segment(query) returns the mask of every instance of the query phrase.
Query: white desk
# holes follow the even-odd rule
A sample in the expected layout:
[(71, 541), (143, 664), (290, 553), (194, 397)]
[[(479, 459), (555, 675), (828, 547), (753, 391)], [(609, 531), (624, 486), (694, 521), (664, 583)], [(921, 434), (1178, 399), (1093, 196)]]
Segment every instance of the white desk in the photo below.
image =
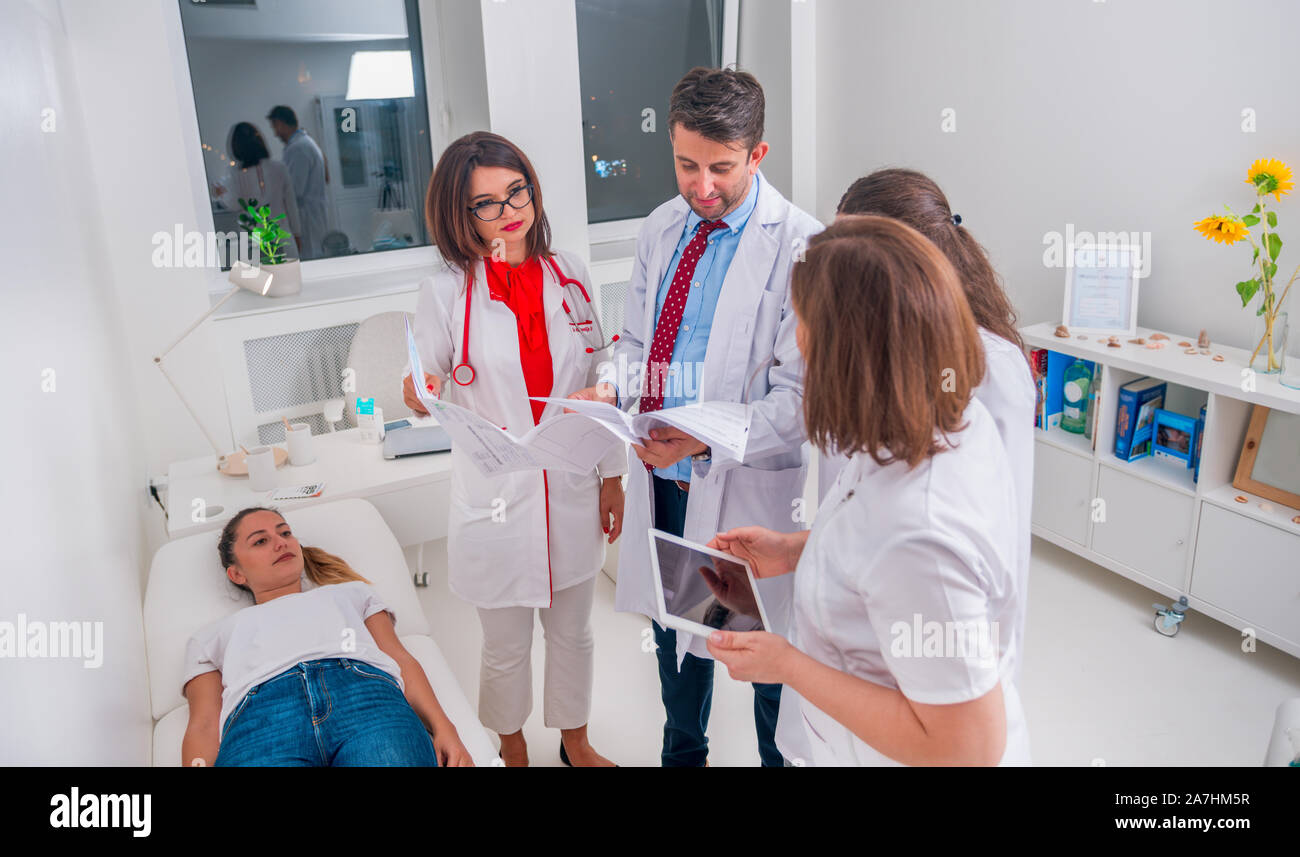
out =
[[(168, 533), (171, 539), (219, 528), (241, 509), (255, 505), (297, 508), (348, 498), (363, 498), (375, 505), (403, 547), (446, 537), (450, 472), (450, 452), (384, 460), (381, 444), (363, 444), (358, 428), (314, 436), (316, 459), (311, 465), (297, 466), (286, 464), (276, 470), (276, 490), (324, 481), (324, 492), (316, 498), (269, 502), (272, 491), (251, 492), (246, 477), (229, 477), (217, 471), (214, 455), (173, 463), (168, 467)], [(195, 521), (195, 500), (202, 500), (209, 516)], [(437, 424), (429, 418), (411, 419), (412, 425)]]

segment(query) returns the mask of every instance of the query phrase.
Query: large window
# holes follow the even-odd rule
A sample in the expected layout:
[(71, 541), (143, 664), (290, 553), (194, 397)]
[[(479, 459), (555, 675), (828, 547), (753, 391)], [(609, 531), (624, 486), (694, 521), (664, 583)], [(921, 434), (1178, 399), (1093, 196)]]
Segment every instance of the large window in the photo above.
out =
[(641, 218), (677, 193), (667, 123), (670, 92), (684, 73), (696, 66), (720, 67), (722, 59), (723, 0), (576, 0), (586, 182), (589, 223), (600, 223)]
[(237, 199), (253, 197), (287, 216), (280, 223), (294, 234), (303, 260), (428, 245), (422, 213), (423, 198), (432, 167), (417, 0), (179, 0), (214, 223), (217, 232), (239, 231)]

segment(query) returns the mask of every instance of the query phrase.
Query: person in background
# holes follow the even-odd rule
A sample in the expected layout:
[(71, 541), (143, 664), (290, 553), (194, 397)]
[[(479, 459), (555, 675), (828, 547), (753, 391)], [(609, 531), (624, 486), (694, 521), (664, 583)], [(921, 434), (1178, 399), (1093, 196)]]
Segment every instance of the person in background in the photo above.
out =
[(271, 209), (273, 215), (284, 214), (283, 228), (292, 234), (300, 253), (302, 229), (299, 211), (291, 180), (285, 165), (272, 159), (263, 137), (255, 125), (241, 121), (232, 127), (227, 144), (228, 150), (237, 163), (229, 170), (226, 178), (212, 186), (213, 196), (229, 209), (243, 212), (238, 203), (239, 199), (252, 200)]
[[(1017, 535), (1016, 590), (1021, 609), (1015, 611), (1022, 623), (1011, 629), (1017, 649), (1022, 649), (1031, 542), (1030, 521), (1033, 486), (1034, 447), (1033, 432), (1036, 386), (1023, 343), (1016, 326), (1016, 314), (985, 251), (959, 215), (953, 213), (941, 188), (923, 173), (893, 167), (877, 171), (852, 183), (842, 197), (837, 210), (837, 216), (872, 214), (898, 219), (920, 232), (943, 253), (956, 270), (983, 346), (986, 369), (983, 381), (974, 389), (974, 396), (987, 408), (1000, 435), (1015, 489), (1015, 515)], [(819, 494), (825, 494), (845, 459), (840, 456), (823, 456), (819, 462)]]
[(301, 254), (303, 259), (318, 258), (321, 254), (320, 243), (328, 228), (325, 187), (328, 177), (325, 161), (319, 146), (298, 124), (297, 116), (289, 106), (280, 105), (271, 109), (267, 116), (274, 134), (284, 145), (282, 159), (291, 179), (302, 222)]
[(1020, 651), (1001, 629), (1018, 627), (1024, 607), (1017, 594), (1015, 488), (1001, 439), (990, 413), (973, 393), (985, 374), (984, 348), (956, 271), (934, 244), (898, 219), (856, 215), (842, 218), (810, 241), (805, 260), (795, 266), (792, 290), (798, 321), (798, 343), (806, 361), (804, 416), (809, 439), (821, 450), (839, 449), (849, 460), (819, 508), (810, 532), (780, 533), (755, 525), (717, 534), (710, 545), (747, 560), (760, 579), (794, 573), (794, 628), (789, 640), (767, 631), (714, 631), (708, 648), (737, 681), (783, 683), (782, 714), (792, 707), (799, 717), (783, 717), (777, 733), (781, 750), (798, 765), (1020, 764), (1029, 762), (1028, 733), (1015, 679)]
[[(721, 528), (754, 522), (785, 531), (803, 527), (800, 509), (806, 479), (801, 411), (803, 365), (795, 341), (789, 287), (791, 265), (821, 223), (786, 200), (758, 169), (770, 147), (764, 140), (764, 93), (755, 76), (739, 70), (699, 68), (689, 71), (672, 90), (668, 123), (679, 195), (655, 209), (641, 227), (624, 313), (625, 326), (602, 384), (575, 392), (573, 397), (639, 408), (641, 413), (698, 402), (743, 402), (753, 407), (744, 462), (714, 455), (705, 443), (674, 428), (654, 429), (629, 458), (627, 541), (620, 553), (615, 609), (657, 616), (648, 531), (653, 527), (703, 544)], [(664, 766), (704, 766), (715, 667), (701, 638), (661, 627), (652, 618), (665, 720), (661, 760)], [(755, 683), (754, 714), (760, 757), (765, 767), (785, 764), (774, 738), (781, 690), (778, 684)], [(772, 625), (782, 631), (788, 623), (792, 592), (788, 579), (765, 582), (763, 594)], [(644, 377), (635, 383), (617, 376), (619, 366), (645, 367)]]
[[(590, 301), (565, 290), (559, 274), (581, 282), (588, 296), (594, 293), (584, 260), (575, 252), (553, 251), (539, 178), (525, 154), (508, 139), (488, 132), (474, 132), (452, 142), (441, 155), (428, 187), (424, 216), (444, 262), (420, 284), (413, 329), (426, 375), (426, 388), (520, 436), (563, 409), (557, 404), (532, 401), (594, 382), (603, 349), (599, 319)], [(594, 645), (590, 617), (598, 572), (604, 564), (606, 543), (614, 543), (622, 530), (625, 447), (619, 442), (587, 474), (535, 469), (484, 476), (466, 454), (453, 447), (448, 546), (449, 588), (477, 608), (483, 635), (478, 717), (501, 737), (501, 756), (508, 767), (530, 763), (522, 729), (533, 705), (531, 648), (536, 613), (546, 641), (544, 723), (561, 731), (560, 761), (577, 766), (609, 766), (613, 763), (595, 751), (587, 738), (594, 676)], [(416, 413), (426, 414), (408, 374), (404, 381), (404, 401)]]

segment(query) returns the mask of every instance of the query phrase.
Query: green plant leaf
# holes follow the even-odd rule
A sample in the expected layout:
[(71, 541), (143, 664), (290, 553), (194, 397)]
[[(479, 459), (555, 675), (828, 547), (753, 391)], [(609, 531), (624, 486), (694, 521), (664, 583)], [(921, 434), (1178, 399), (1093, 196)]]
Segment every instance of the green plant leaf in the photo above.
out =
[(1260, 204), (1257, 202), (1251, 212), (1256, 213), (1256, 214), (1260, 212)]
[(1268, 279), (1271, 281), (1275, 276), (1277, 272), (1277, 264), (1270, 262), (1266, 264), (1266, 266)]
[(1236, 289), (1242, 300), (1242, 304), (1243, 308), (1247, 306), (1259, 288), (1260, 284), (1258, 278), (1237, 282)]
[(1276, 260), (1278, 257), (1283, 243), (1281, 237), (1276, 233), (1270, 233), (1267, 237), (1269, 254), (1271, 259)]
[(1277, 224), (1277, 217), (1276, 212), (1270, 211), (1267, 214), (1267, 221), (1270, 228), (1276, 228)]
[(1259, 249), (1257, 246), (1253, 248), (1252, 266), (1258, 261), (1259, 253)]
[(1259, 218), (1251, 213), (1242, 217), (1242, 222), (1248, 227), (1255, 227), (1259, 222)]

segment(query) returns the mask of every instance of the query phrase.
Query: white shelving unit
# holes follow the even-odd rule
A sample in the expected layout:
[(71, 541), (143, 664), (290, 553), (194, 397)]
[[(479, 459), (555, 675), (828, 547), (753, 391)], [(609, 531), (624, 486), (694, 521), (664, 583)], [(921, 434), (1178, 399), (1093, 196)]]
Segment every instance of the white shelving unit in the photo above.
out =
[[(1104, 336), (1057, 338), (1054, 323), (1028, 326), (1020, 331), (1028, 348), (1042, 348), (1101, 364), (1103, 371), (1095, 430), (1096, 441), (1055, 428), (1036, 432), (1032, 532), (1039, 536), (1172, 599), (1186, 596), (1191, 608), (1238, 629), (1252, 629), (1258, 639), (1300, 658), (1300, 525), (1291, 521), (1300, 511), (1233, 488), (1231, 483), (1254, 404), (1300, 415), (1300, 392), (1281, 385), (1275, 376), (1253, 375), (1254, 390), (1246, 382), (1249, 351), (1212, 345), (1211, 355), (1189, 354), (1178, 343), (1197, 339), (1165, 331), (1170, 340), (1166, 348), (1154, 351), (1120, 336), (1121, 348), (1108, 348)], [(1168, 382), (1165, 408), (1195, 417), (1203, 403), (1207, 408), (1199, 481), (1179, 462), (1148, 457), (1129, 463), (1114, 456), (1114, 430), (1119, 387), (1145, 375)], [(1136, 336), (1149, 339), (1154, 330), (1142, 328)], [(1212, 354), (1223, 354), (1223, 362), (1214, 362)]]

